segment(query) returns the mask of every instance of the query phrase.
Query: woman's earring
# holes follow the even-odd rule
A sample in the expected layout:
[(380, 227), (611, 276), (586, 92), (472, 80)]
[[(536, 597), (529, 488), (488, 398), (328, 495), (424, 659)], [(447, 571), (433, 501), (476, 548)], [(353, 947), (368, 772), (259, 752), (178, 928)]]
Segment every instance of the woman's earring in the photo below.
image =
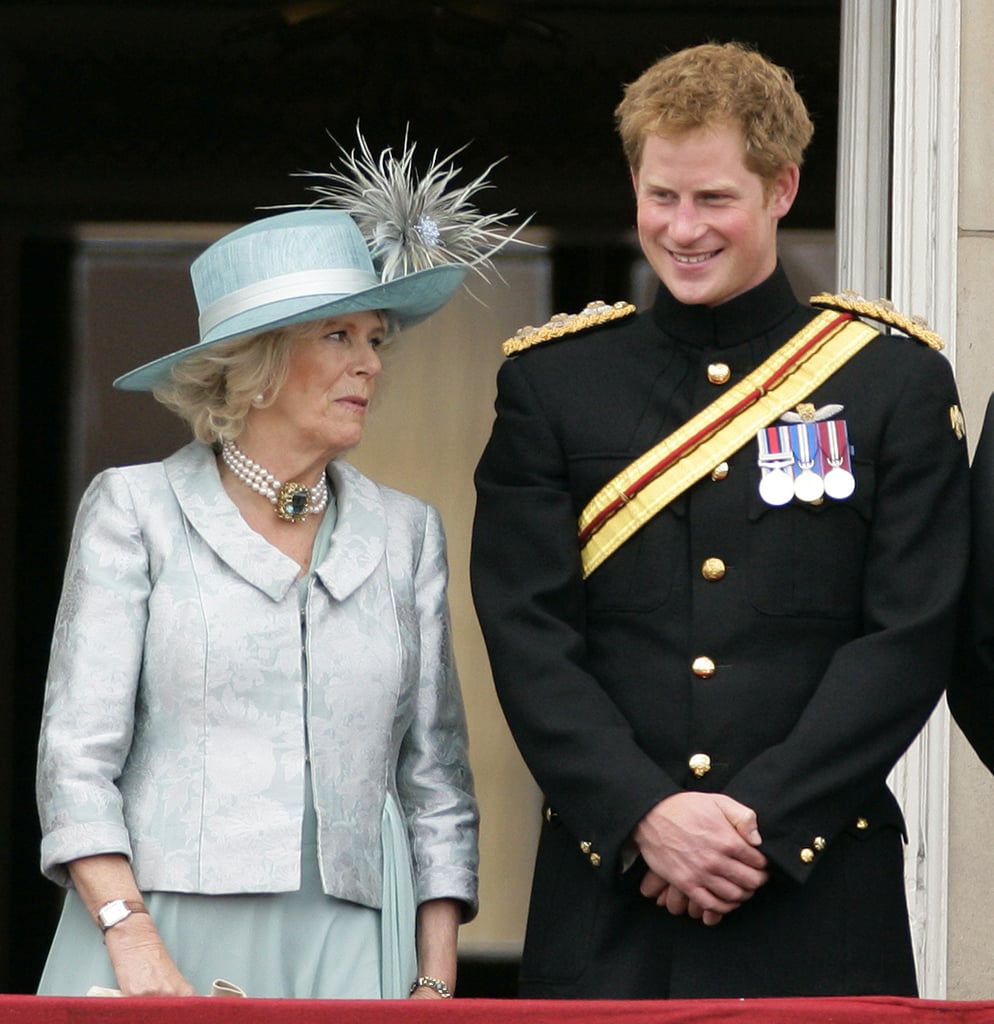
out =
[(260, 407), (264, 404), (265, 400), (265, 395), (262, 393), (258, 393), (252, 400), (252, 405), (256, 407)]

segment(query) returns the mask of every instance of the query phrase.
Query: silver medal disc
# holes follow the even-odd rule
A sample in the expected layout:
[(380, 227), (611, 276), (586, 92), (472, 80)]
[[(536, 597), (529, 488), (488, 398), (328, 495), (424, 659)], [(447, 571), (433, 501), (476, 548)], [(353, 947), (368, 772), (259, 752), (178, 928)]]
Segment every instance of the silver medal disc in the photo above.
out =
[(759, 493), (764, 502), (773, 506), (781, 506), (790, 502), (794, 496), (794, 489), (792, 475), (781, 469), (773, 469), (763, 475), (759, 485)]
[(824, 491), (831, 499), (842, 500), (851, 496), (855, 489), (855, 478), (849, 471), (839, 467), (834, 467), (829, 470), (824, 479)]
[(806, 502), (813, 502), (821, 499), (825, 491), (825, 484), (821, 477), (810, 469), (805, 469), (797, 475), (794, 481), (794, 493), (799, 500)]

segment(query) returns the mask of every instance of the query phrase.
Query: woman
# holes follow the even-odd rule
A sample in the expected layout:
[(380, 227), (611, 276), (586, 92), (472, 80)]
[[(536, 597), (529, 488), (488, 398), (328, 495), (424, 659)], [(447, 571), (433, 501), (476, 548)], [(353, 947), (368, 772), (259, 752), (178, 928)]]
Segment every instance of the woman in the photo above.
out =
[(339, 457), (359, 442), (381, 364), (379, 350), (392, 324), (409, 325), (440, 308), (464, 280), (467, 263), (443, 264), (382, 281), (355, 220), (343, 211), (309, 209), (268, 217), (224, 236), (195, 261), (191, 270), (200, 311), (200, 342), (124, 375), (115, 386), (150, 391), (189, 422), (197, 439), (161, 463), (104, 471), (81, 501), (54, 635), (40, 744), (38, 781), (43, 871), (69, 891), (39, 990), (41, 994), (82, 994), (91, 986), (118, 987), (125, 996), (205, 994), (220, 975), (259, 997), (446, 998), (455, 988), (457, 927), (476, 910), (477, 813), (467, 761), (465, 724), (449, 638), (444, 540), (437, 514), (429, 505), (372, 482)]

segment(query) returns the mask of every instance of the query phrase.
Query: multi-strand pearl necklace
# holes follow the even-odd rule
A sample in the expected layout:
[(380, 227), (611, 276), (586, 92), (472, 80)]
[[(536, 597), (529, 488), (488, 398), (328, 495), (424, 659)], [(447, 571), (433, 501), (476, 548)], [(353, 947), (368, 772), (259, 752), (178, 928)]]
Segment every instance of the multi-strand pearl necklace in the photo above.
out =
[(297, 482), (282, 483), (263, 467), (251, 459), (230, 439), (221, 444), (221, 455), (224, 462), (235, 478), (269, 500), (275, 506), (276, 516), (293, 523), (303, 521), (308, 514), (317, 514), (324, 510), (328, 501), (328, 487), (324, 472), (312, 489)]

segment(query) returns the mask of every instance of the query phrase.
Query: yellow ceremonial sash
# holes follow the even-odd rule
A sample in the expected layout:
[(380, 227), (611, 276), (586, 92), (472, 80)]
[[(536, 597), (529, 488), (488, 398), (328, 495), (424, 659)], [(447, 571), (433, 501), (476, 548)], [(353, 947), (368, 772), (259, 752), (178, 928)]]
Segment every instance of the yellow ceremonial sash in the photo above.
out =
[(846, 313), (828, 309), (817, 316), (745, 378), (610, 480), (585, 507), (578, 521), (584, 579), (665, 506), (751, 440), (761, 430), (804, 399), (879, 333), (876, 329)]

